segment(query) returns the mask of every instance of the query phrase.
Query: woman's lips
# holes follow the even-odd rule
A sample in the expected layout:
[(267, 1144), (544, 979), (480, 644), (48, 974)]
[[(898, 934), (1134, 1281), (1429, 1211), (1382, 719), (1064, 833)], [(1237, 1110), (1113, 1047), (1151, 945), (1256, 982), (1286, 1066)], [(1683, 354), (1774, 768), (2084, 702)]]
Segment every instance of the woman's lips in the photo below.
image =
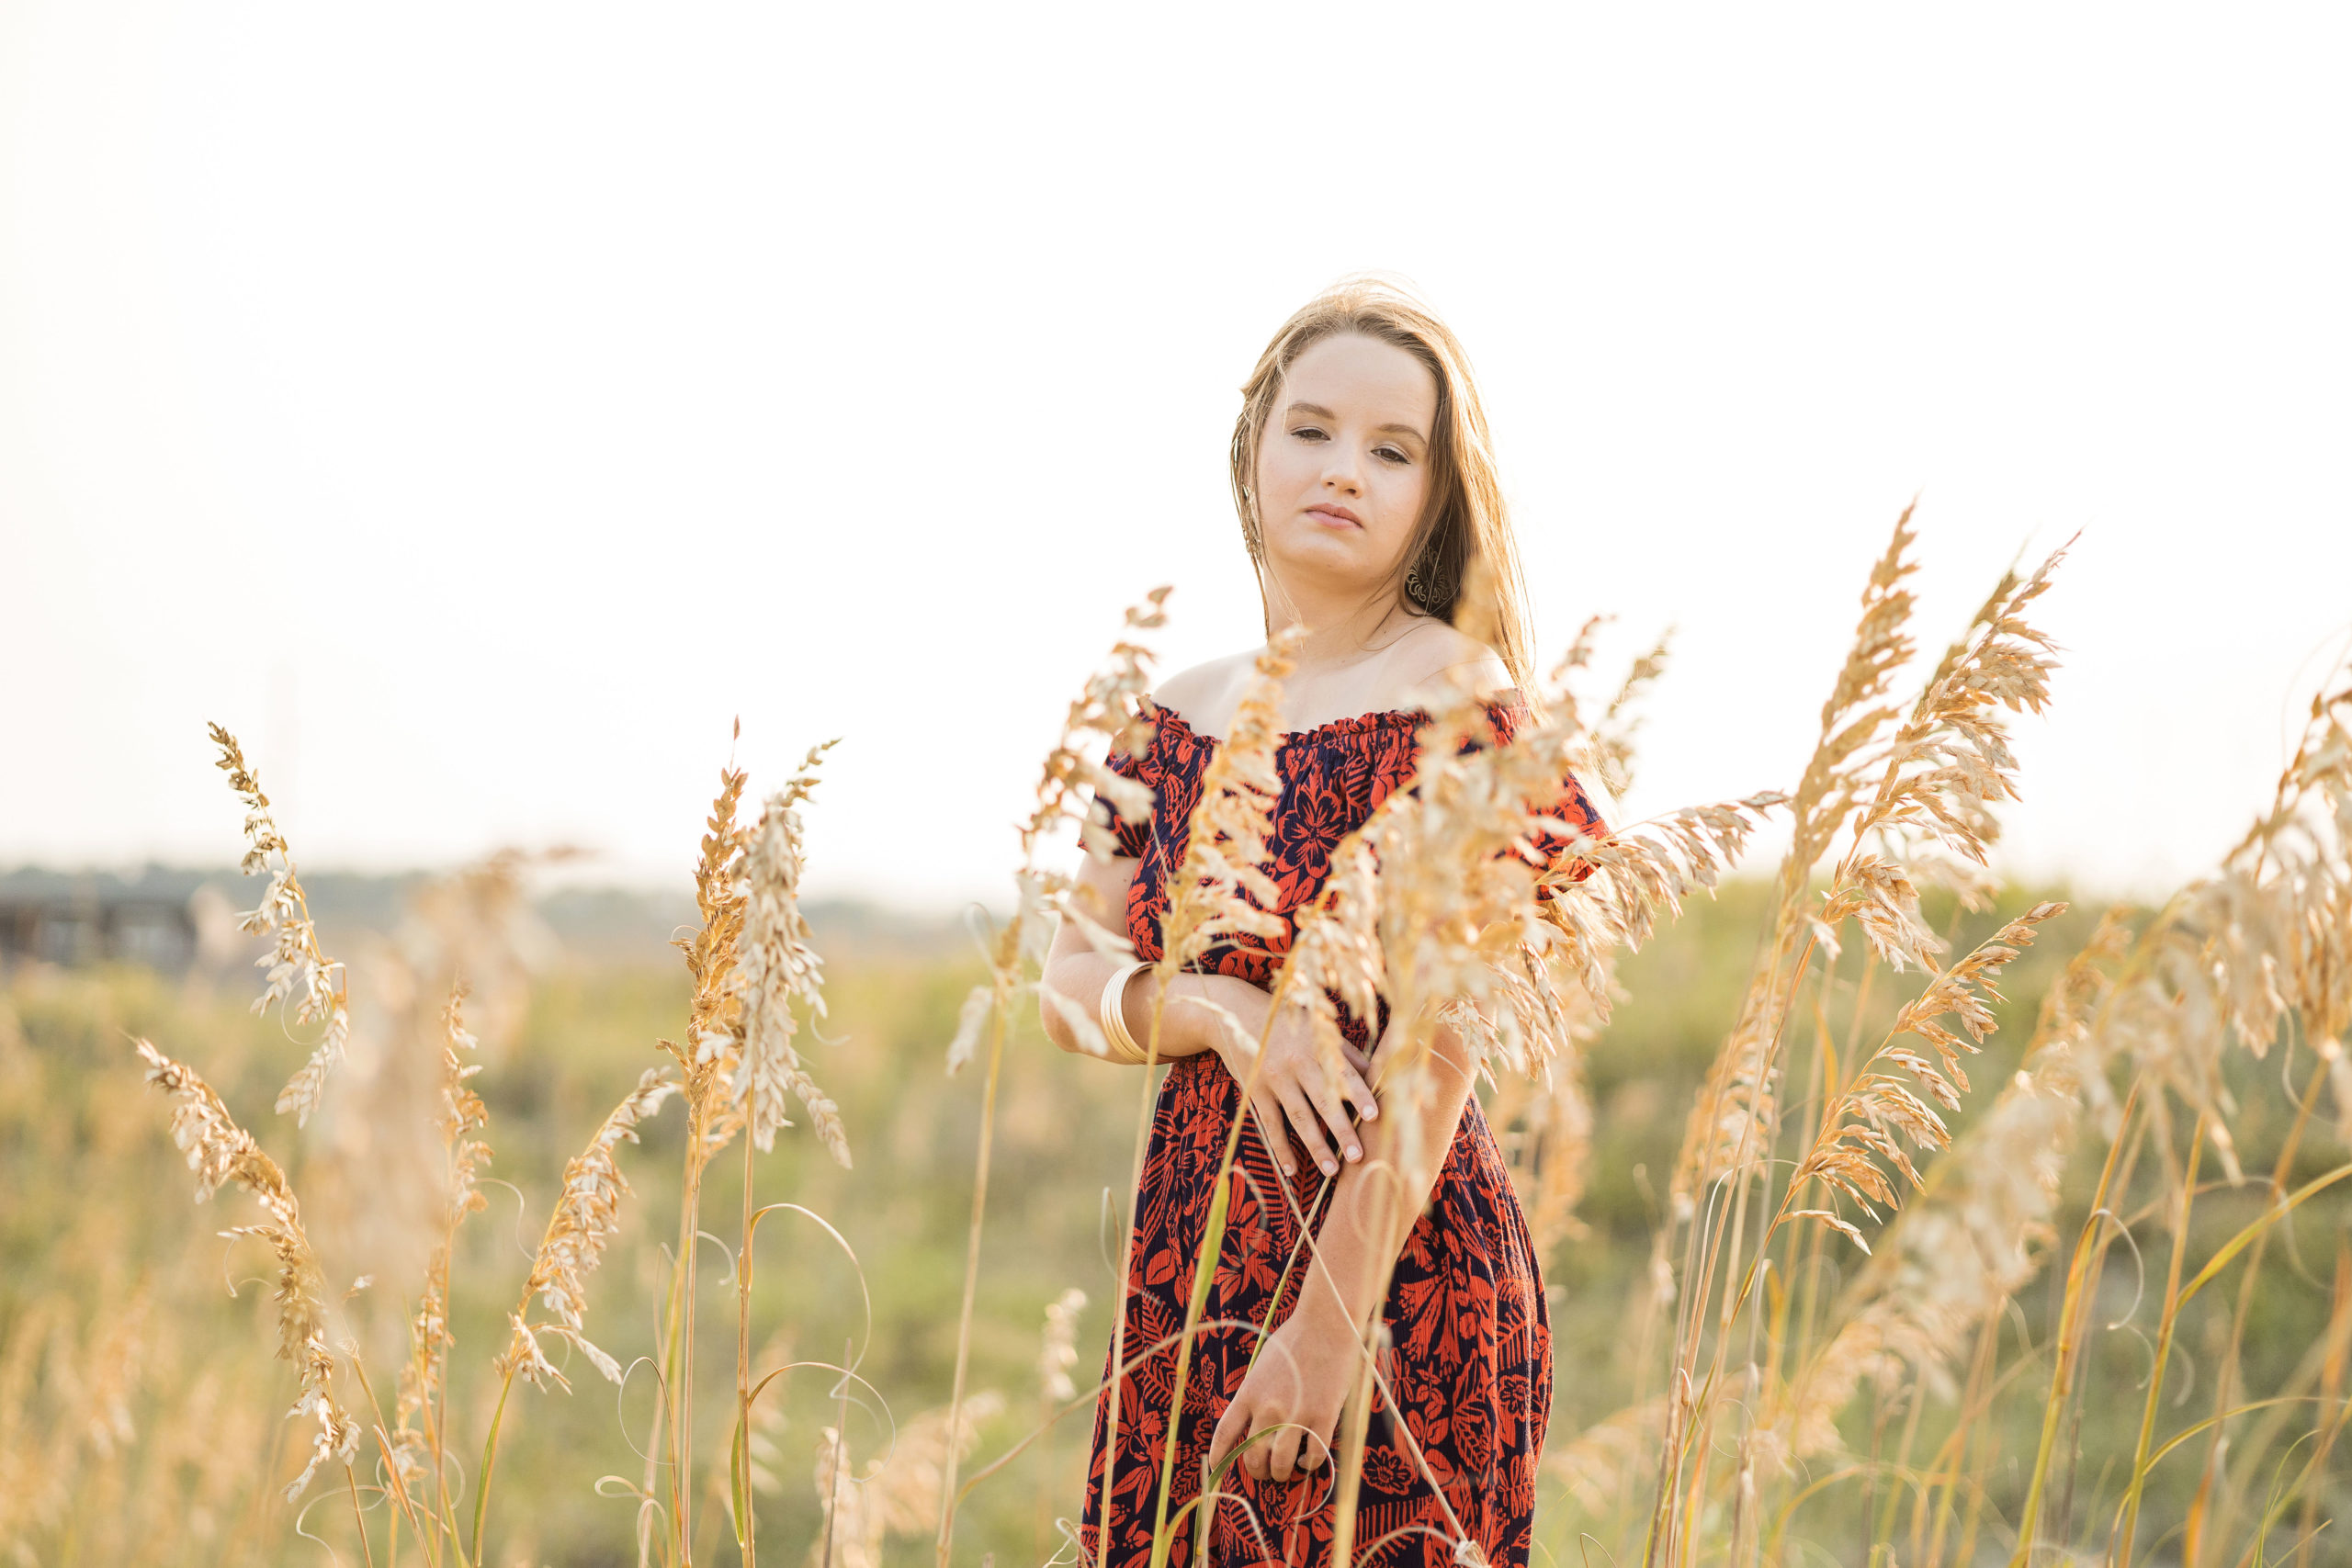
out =
[(1344, 526), (1362, 527), (1362, 520), (1345, 507), (1332, 505), (1317, 505), (1307, 509), (1307, 514), (1322, 519), (1327, 526)]

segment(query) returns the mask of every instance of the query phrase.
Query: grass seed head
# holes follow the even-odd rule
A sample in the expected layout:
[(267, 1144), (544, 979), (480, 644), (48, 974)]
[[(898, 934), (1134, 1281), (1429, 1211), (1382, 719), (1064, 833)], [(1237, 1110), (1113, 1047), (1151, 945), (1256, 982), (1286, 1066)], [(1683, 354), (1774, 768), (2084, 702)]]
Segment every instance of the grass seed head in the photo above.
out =
[(239, 918), (243, 931), (271, 937), (273, 945), (255, 964), (266, 971), (264, 989), (252, 1010), (265, 1016), (271, 1006), (292, 1002), (291, 1021), (298, 1026), (322, 1021), (323, 1032), (305, 1064), (282, 1090), (274, 1108), (280, 1113), (294, 1113), (302, 1126), (318, 1108), (327, 1078), (345, 1059), (349, 1045), (350, 1023), (344, 964), (323, 955), (288, 844), (276, 825), (269, 802), (233, 734), (212, 723), (209, 734), (220, 753), (216, 765), (230, 775), (230, 785), (245, 804), (247, 849), (240, 867), (247, 876), (268, 872), (271, 881), (255, 908)]
[(299, 1496), (322, 1462), (347, 1462), (356, 1447), (360, 1428), (336, 1400), (334, 1388), (338, 1364), (328, 1340), (329, 1306), (323, 1276), (302, 1225), (299, 1204), (282, 1169), (230, 1115), (217, 1094), (195, 1070), (163, 1055), (143, 1039), (134, 1046), (148, 1067), (147, 1079), (173, 1098), (172, 1135), (199, 1177), (198, 1202), (232, 1181), (251, 1193), (266, 1213), (266, 1224), (227, 1228), (222, 1236), (254, 1236), (268, 1246), (279, 1267), (275, 1292), (280, 1358), (294, 1364), (300, 1390), (290, 1415), (313, 1416), (319, 1426), (307, 1465), (285, 1493), (289, 1500)]
[(1281, 895), (1262, 867), (1270, 858), (1271, 814), (1283, 790), (1275, 756), (1280, 742), (1282, 684), (1289, 676), (1301, 632), (1292, 627), (1277, 635), (1261, 653), (1224, 739), (1203, 772), (1199, 801), (1192, 814), (1185, 856), (1170, 886), (1170, 907), (1162, 920), (1163, 968), (1173, 973), (1216, 943), (1271, 942), (1286, 934), (1282, 921), (1269, 911)]
[(763, 1152), (772, 1148), (776, 1129), (788, 1125), (786, 1091), (797, 1093), (808, 1108), (823, 1145), (844, 1169), (852, 1161), (837, 1107), (811, 1080), (792, 1043), (798, 1026), (795, 1005), (823, 1017), (820, 961), (799, 905), (804, 857), (799, 805), (810, 795), (827, 743), (811, 750), (795, 778), (767, 801), (742, 860), (746, 904), (737, 964), (741, 1040), (732, 1089), (739, 1105), (748, 1100), (750, 1128), (755, 1145)]
[(442, 1012), (441, 1079), (435, 1122), (442, 1137), (447, 1168), (447, 1200), (418, 1299), (410, 1319), (409, 1356), (401, 1371), (396, 1404), (394, 1461), (410, 1480), (430, 1474), (432, 1444), (429, 1433), (416, 1424), (432, 1416), (440, 1393), (444, 1352), (457, 1342), (448, 1324), (450, 1280), (457, 1230), (466, 1218), (488, 1206), (480, 1188), (480, 1173), (491, 1161), (490, 1146), (472, 1135), (487, 1124), (487, 1108), (469, 1082), (481, 1068), (465, 1060), (480, 1044), (463, 1019), (464, 987), (455, 986)]
[(1069, 1372), (1080, 1358), (1075, 1343), (1080, 1314), (1088, 1301), (1085, 1292), (1072, 1287), (1046, 1305), (1038, 1367), (1042, 1396), (1048, 1404), (1065, 1404), (1074, 1397), (1075, 1387)]
[[(620, 1200), (631, 1190), (616, 1157), (619, 1144), (638, 1141), (638, 1126), (680, 1088), (658, 1069), (647, 1069), (636, 1088), (609, 1113), (585, 1148), (566, 1165), (560, 1196), (525, 1289), (522, 1305), (510, 1315), (514, 1331), (501, 1367), (516, 1371), (541, 1387), (570, 1384), (545, 1358), (537, 1336), (551, 1332), (575, 1345), (611, 1380), (619, 1382), (618, 1366), (583, 1337), (587, 1275), (594, 1270), (610, 1238), (618, 1234), (616, 1216)], [(531, 1324), (526, 1319), (533, 1296), (556, 1316), (555, 1324)]]
[[(946, 1070), (953, 1075), (969, 1061), (989, 1023), (1035, 986), (1058, 920), (1076, 923), (1097, 951), (1126, 956), (1133, 949), (1123, 932), (1106, 927), (1075, 899), (1076, 879), (1037, 863), (1045, 841), (1059, 825), (1076, 823), (1084, 852), (1098, 862), (1114, 858), (1117, 845), (1111, 821), (1148, 821), (1152, 808), (1150, 791), (1134, 779), (1112, 773), (1101, 755), (1105, 750), (1135, 756), (1148, 744), (1157, 719), (1148, 701), (1150, 649), (1124, 635), (1070, 705), (1060, 735), (1043, 763), (1032, 812), (1020, 827), (1021, 865), (1016, 874), (1016, 908), (987, 951), (991, 978), (967, 994), (946, 1055)], [(1158, 629), (1166, 624), (1163, 606), (1170, 589), (1163, 585), (1125, 613), (1125, 629), (1129, 634)], [(1056, 1005), (1039, 991), (1041, 1006)]]
[[(1871, 1262), (1835, 1305), (1836, 1331), (1816, 1348), (1763, 1418), (1796, 1458), (1809, 1458), (1839, 1447), (1837, 1418), (1865, 1380), (1892, 1387), (1916, 1371), (1943, 1398), (1952, 1396), (1952, 1370), (1982, 1325), (2031, 1280), (2051, 1241), (2066, 1158), (2074, 1139), (2086, 1081), (2084, 1050), (2089, 1021), (2112, 988), (2111, 972), (2128, 945), (2128, 930), (2111, 913), (2047, 992), (2023, 1066), (1979, 1121), (1930, 1167), (1921, 1194), (1889, 1225)], [(1869, 1251), (1858, 1230), (1836, 1214), (1812, 1212)]]
[[(824, 1508), (825, 1523), (810, 1544), (809, 1562), (818, 1562), (831, 1541), (831, 1561), (842, 1568), (880, 1568), (887, 1537), (928, 1537), (937, 1527), (951, 1442), (948, 1407), (920, 1413), (899, 1430), (887, 1459), (868, 1460), (860, 1476), (852, 1476), (844, 1435), (830, 1426), (820, 1433), (814, 1482)], [(1002, 1410), (1001, 1395), (985, 1391), (964, 1401), (956, 1416), (952, 1446), (959, 1460), (977, 1448), (979, 1427)]]

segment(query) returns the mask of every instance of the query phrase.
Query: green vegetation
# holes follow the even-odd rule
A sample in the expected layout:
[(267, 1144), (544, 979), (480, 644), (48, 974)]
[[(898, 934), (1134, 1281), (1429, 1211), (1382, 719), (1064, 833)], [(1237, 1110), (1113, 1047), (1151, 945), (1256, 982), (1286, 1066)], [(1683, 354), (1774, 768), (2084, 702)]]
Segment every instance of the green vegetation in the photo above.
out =
[[(356, 1562), (356, 1543), (341, 1492), (319, 1486), (289, 1507), (276, 1490), (300, 1465), (288, 1371), (272, 1358), (265, 1249), (211, 1234), (246, 1218), (236, 1195), (190, 1213), (185, 1168), (129, 1043), (135, 1034), (204, 1066), (236, 1116), (282, 1150), (334, 1268), (327, 1195), (344, 1186), (332, 1103), (299, 1142), (267, 1111), (304, 1048), (246, 1010), (243, 982), (177, 984), (151, 973), (24, 971), (0, 1005), (0, 1529), (22, 1559), (45, 1563), (317, 1563), (322, 1551), (288, 1527), (293, 1514)], [(978, 1075), (945, 1076), (942, 1056), (980, 961), (879, 955), (835, 960), (816, 1069), (841, 1106), (858, 1167), (843, 1173), (810, 1140), (786, 1135), (761, 1163), (761, 1194), (822, 1213), (859, 1253), (876, 1316), (864, 1371), (901, 1422), (948, 1397), (978, 1122)], [(1634, 1395), (1626, 1305), (1642, 1274), (1683, 1122), (1744, 983), (1769, 890), (1744, 881), (1690, 912), (1620, 970), (1627, 998), (1589, 1058), (1596, 1122), (1583, 1235), (1559, 1242), (1545, 1260), (1556, 1338), (1555, 1450)], [(970, 1383), (1004, 1396), (966, 1473), (1037, 1422), (1045, 1307), (1072, 1285), (1086, 1292), (1076, 1370), (1082, 1393), (1107, 1343), (1120, 1190), (1132, 1155), (1133, 1074), (1054, 1052), (1028, 1019), (1005, 1057)], [(490, 1207), (461, 1232), (453, 1303), (453, 1403), (465, 1430), (481, 1430), (506, 1325), (563, 1163), (680, 1025), (690, 992), (683, 968), (562, 968), (539, 981), (511, 1040), (484, 1043), (491, 1165)], [(643, 1369), (623, 1393), (580, 1366), (571, 1395), (518, 1389), (499, 1461), (503, 1522), (485, 1561), (582, 1565), (634, 1562), (628, 1499), (597, 1496), (596, 1475), (639, 1477), (654, 1400)], [(2077, 1518), (2113, 1503), (2133, 1447), (2164, 1270), (2164, 1217), (2125, 1204), (2148, 1274), (2113, 1265), (2099, 1288), (2075, 1474)], [(2298, 1210), (2266, 1251), (2244, 1338), (2242, 1386), (2280, 1389), (2326, 1329), (2351, 1196), (2336, 1188)], [(675, 1204), (681, 1118), (668, 1106), (621, 1158), (635, 1192), (592, 1291), (591, 1322), (617, 1356), (651, 1348)], [(837, 1355), (864, 1331), (857, 1276), (819, 1229), (799, 1220), (763, 1230), (753, 1331), (775, 1360)], [(958, 1561), (1044, 1562), (1058, 1543), (1050, 1520), (1078, 1511), (1087, 1412), (973, 1491), (960, 1517)], [(762, 1538), (794, 1559), (824, 1533), (814, 1466), (820, 1432), (839, 1419), (836, 1379), (796, 1371), (760, 1444)], [(2026, 1366), (1996, 1404), (1991, 1513), (2014, 1517), (2032, 1460), (2061, 1273), (2043, 1269), (2001, 1320), (2002, 1361)], [(1961, 1131), (2010, 1074), (2049, 980), (2094, 924), (2081, 912), (2054, 922), (2016, 967)], [(1875, 1511), (1909, 1504), (1894, 1486), (1857, 1477), (1808, 1499), (1790, 1531), (1820, 1550), (1789, 1561), (1860, 1562)], [(2194, 1301), (2181, 1330), (2166, 1433), (2199, 1419), (2226, 1348), (2236, 1274)], [(2243, 1168), (2267, 1174), (2293, 1116), (2277, 1066), (2238, 1056), (2231, 1072)], [(1911, 1381), (1856, 1401), (1843, 1423), (1852, 1455), (1883, 1453), (1900, 1438)], [(397, 1366), (406, 1303), (388, 1279), (351, 1303), (373, 1366)], [(2260, 1180), (2200, 1196), (2191, 1251), (2202, 1257), (2264, 1209)], [(2155, 1472), (2145, 1517), (2184, 1519), (2204, 1452), (2192, 1442)], [(848, 1406), (852, 1465), (882, 1455), (888, 1418), (862, 1392)], [(1573, 1561), (1575, 1503), (1551, 1482), (1538, 1522), (1557, 1561)], [(2055, 1230), (2070, 1245), (2098, 1168), (2078, 1157)], [(1860, 1255), (1838, 1241), (1821, 1251), (1825, 1294), (1855, 1271)], [(713, 1235), (735, 1234), (734, 1196), (721, 1181), (706, 1203)], [(1930, 1395), (1914, 1453), (1955, 1419), (1954, 1404)], [(2290, 1187), (2319, 1174), (2332, 1156), (2315, 1137), (2288, 1176)], [(729, 1409), (714, 1400), (697, 1450), (721, 1453)], [(889, 1561), (922, 1561), (928, 1535), (890, 1540)], [(712, 1247), (702, 1262), (706, 1290), (726, 1279), (728, 1257)], [(728, 1366), (730, 1337), (711, 1324), (703, 1357)], [(1964, 942), (1994, 923), (1937, 918)], [(725, 1529), (717, 1506), (704, 1509), (707, 1551)], [(2340, 1458), (2324, 1517), (2346, 1500)]]

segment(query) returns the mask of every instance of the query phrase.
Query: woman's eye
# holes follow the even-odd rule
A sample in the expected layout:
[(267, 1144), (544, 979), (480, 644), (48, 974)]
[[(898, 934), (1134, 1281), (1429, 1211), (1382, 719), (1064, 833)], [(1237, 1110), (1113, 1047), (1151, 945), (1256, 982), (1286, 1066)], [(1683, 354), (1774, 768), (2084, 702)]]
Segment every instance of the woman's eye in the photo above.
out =
[(1410, 461), (1408, 456), (1400, 450), (1392, 446), (1376, 449), (1376, 455), (1392, 464), (1402, 465)]
[(1304, 440), (1321, 440), (1325, 438), (1325, 433), (1315, 427), (1300, 427), (1290, 432), (1295, 438)]

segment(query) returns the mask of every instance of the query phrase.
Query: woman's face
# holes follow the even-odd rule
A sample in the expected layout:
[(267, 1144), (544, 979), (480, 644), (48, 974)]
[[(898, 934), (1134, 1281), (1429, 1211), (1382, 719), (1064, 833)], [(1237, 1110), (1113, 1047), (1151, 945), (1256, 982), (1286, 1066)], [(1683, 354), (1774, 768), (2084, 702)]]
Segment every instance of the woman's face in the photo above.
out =
[(1430, 446), (1437, 405), (1436, 378), (1419, 359), (1393, 344), (1352, 333), (1321, 339), (1293, 361), (1260, 443), (1253, 487), (1269, 562), (1279, 576), (1312, 579), (1337, 587), (1372, 589), (1393, 571), (1429, 500)]

